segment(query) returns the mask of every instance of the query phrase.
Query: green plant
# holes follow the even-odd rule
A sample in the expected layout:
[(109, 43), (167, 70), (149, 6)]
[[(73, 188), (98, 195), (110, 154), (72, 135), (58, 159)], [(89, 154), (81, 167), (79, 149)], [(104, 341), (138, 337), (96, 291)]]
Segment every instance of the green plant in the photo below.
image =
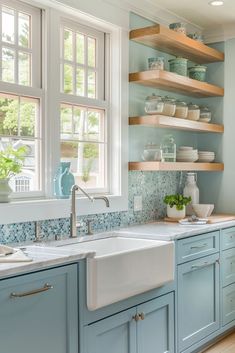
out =
[(27, 149), (26, 146), (22, 146), (17, 149), (15, 149), (10, 146), (8, 146), (4, 151), (0, 151), (0, 179), (6, 179), (11, 177), (16, 174), (20, 173), (22, 169), (23, 163)]
[(163, 202), (171, 207), (176, 206), (176, 209), (179, 210), (183, 210), (185, 206), (189, 204), (191, 201), (192, 200), (191, 197), (184, 197), (183, 195), (179, 194), (175, 194), (171, 195), (166, 195), (164, 198)]

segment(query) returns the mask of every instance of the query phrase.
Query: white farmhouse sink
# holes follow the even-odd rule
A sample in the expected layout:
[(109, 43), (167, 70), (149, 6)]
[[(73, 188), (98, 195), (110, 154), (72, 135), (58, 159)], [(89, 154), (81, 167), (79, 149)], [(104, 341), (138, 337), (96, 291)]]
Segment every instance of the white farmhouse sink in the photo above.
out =
[(108, 238), (69, 245), (70, 248), (77, 251), (84, 250), (96, 251), (96, 255), (92, 258), (87, 258), (87, 305), (89, 310), (94, 310), (129, 297), (142, 293), (151, 289), (159, 287), (166, 283), (174, 279), (174, 246), (173, 242), (160, 241), (119, 237), (112, 237)]

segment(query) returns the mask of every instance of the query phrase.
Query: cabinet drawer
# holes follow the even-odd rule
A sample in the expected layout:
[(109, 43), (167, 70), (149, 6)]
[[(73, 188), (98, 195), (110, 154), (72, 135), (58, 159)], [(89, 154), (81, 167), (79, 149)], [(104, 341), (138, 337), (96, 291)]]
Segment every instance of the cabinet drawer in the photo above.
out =
[(234, 247), (235, 247), (235, 227), (233, 227), (226, 229), (222, 230), (222, 248), (223, 250), (228, 249)]
[(222, 252), (222, 285), (225, 286), (226, 286), (235, 282), (235, 248), (231, 248), (233, 249), (229, 249)]
[(222, 294), (223, 300), (223, 316), (222, 323), (223, 321), (223, 326), (229, 323), (234, 320), (235, 320), (235, 283), (224, 288), (223, 289), (223, 296)]
[(215, 253), (219, 251), (219, 231), (215, 231), (215, 232), (208, 233), (184, 239), (178, 241), (177, 246), (177, 257), (178, 263), (182, 263), (202, 257), (208, 255)]

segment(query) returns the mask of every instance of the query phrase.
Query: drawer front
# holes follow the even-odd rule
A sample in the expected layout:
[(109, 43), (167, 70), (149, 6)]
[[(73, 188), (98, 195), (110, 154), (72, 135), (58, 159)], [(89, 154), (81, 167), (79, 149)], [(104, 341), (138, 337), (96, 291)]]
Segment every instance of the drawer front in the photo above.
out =
[(215, 232), (208, 233), (183, 239), (178, 241), (177, 246), (178, 247), (177, 256), (178, 263), (182, 263), (202, 257), (208, 255), (215, 253), (219, 251), (219, 231), (215, 231)]
[(234, 247), (235, 247), (235, 227), (233, 227), (226, 229), (222, 230), (222, 248), (223, 250), (228, 249)]
[(222, 252), (222, 285), (225, 286), (226, 286), (235, 282), (235, 248), (231, 248), (233, 249), (229, 249)]
[(224, 326), (234, 320), (235, 320), (235, 284), (233, 284), (223, 288), (223, 326)]

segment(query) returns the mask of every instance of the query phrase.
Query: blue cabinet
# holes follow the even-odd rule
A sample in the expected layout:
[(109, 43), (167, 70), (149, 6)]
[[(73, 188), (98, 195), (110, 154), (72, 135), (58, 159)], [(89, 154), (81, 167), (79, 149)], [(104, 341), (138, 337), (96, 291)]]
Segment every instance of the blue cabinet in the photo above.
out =
[(105, 352), (120, 353), (174, 353), (174, 295), (171, 293), (137, 306), (133, 308), (86, 326), (84, 330), (85, 339), (84, 350), (85, 353), (107, 353)]
[(232, 284), (222, 289), (222, 296), (223, 302), (222, 300), (223, 306), (223, 319), (222, 317), (223, 326), (235, 320), (235, 284)]
[(218, 329), (219, 329), (219, 254), (214, 254), (178, 266), (178, 347), (180, 352), (206, 337)]
[(78, 328), (77, 305), (77, 265), (70, 265), (58, 268), (21, 276), (0, 281), (0, 352), (5, 353), (78, 353)]

